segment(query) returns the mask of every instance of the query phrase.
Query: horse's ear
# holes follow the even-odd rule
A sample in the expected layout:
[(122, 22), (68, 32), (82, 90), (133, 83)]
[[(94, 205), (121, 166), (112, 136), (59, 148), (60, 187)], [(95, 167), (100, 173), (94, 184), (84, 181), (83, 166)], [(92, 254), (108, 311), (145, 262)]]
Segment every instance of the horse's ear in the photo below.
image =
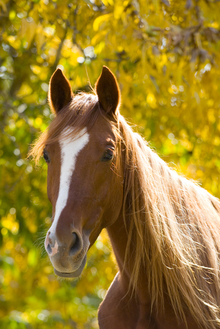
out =
[(49, 104), (51, 108), (52, 112), (56, 114), (66, 105), (70, 102), (73, 96), (71, 86), (68, 80), (63, 73), (61, 69), (58, 68), (53, 74), (50, 80), (49, 87), (49, 91), (48, 96)]
[(96, 91), (100, 104), (107, 114), (114, 116), (118, 107), (120, 103), (120, 92), (118, 84), (116, 79), (114, 75), (110, 70), (110, 69), (105, 66), (103, 66), (102, 72), (95, 85)]

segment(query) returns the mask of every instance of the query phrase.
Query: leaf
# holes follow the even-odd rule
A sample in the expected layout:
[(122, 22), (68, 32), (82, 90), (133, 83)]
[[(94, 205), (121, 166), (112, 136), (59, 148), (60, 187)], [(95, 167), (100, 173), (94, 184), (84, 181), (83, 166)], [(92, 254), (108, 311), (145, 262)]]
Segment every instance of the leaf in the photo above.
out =
[(3, 12), (7, 12), (7, 8), (5, 3), (3, 3), (5, 2), (1, 0), (0, 3), (0, 7), (2, 7)]
[(40, 51), (45, 41), (44, 31), (43, 30), (41, 26), (38, 26), (37, 29), (36, 35), (35, 39), (37, 47), (37, 52), (40, 53)]
[(33, 21), (27, 21), (27, 19), (22, 19), (21, 26), (20, 34), (21, 38), (25, 38), (28, 44), (28, 47), (30, 47), (32, 41), (36, 33), (37, 28), (37, 24)]
[(115, 19), (119, 19), (121, 16), (124, 10), (124, 6), (120, 5), (116, 5), (114, 11), (114, 17)]
[(106, 14), (98, 17), (94, 20), (93, 25), (93, 29), (94, 31), (98, 31), (103, 23), (109, 21), (113, 15), (111, 12), (110, 14)]

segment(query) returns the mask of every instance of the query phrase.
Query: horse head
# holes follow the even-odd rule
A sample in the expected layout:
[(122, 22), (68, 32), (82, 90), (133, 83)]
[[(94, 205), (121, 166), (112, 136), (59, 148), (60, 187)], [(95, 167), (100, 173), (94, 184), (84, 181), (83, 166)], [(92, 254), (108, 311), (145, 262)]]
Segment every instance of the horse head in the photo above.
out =
[(60, 69), (56, 70), (51, 78), (49, 88), (49, 103), (55, 118), (48, 130), (48, 135), (43, 152), (44, 158), (48, 165), (48, 180), (47, 185), (48, 197), (52, 205), (52, 224), (46, 235), (45, 246), (56, 274), (62, 277), (79, 277), (86, 263), (87, 252), (97, 238), (103, 228), (109, 226), (117, 220), (122, 207), (123, 187), (122, 166), (118, 164), (120, 143), (118, 137), (117, 117), (120, 100), (120, 91), (115, 77), (108, 68), (103, 67), (102, 73), (96, 83), (96, 95), (74, 95), (69, 82)]

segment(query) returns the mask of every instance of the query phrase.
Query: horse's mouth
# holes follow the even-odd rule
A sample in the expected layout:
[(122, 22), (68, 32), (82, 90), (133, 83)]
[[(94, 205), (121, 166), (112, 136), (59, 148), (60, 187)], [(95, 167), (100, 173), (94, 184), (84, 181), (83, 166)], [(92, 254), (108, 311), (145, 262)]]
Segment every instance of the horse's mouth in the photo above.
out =
[(77, 270), (72, 272), (61, 272), (54, 268), (54, 271), (57, 276), (68, 278), (76, 278), (80, 276), (84, 268), (86, 263), (86, 259), (87, 257), (85, 256), (81, 264)]

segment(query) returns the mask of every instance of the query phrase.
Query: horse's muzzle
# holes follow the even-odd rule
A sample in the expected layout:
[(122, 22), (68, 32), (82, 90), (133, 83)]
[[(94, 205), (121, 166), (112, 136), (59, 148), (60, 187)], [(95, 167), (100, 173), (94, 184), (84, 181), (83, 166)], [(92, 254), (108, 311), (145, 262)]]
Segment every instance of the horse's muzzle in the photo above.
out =
[(70, 238), (64, 242), (61, 242), (53, 232), (48, 231), (45, 241), (45, 248), (50, 258), (50, 260), (54, 268), (55, 274), (61, 277), (67, 277), (71, 278), (80, 276), (81, 273), (86, 263), (86, 256), (89, 246), (89, 240), (87, 236), (82, 237), (80, 233), (73, 232), (71, 235), (71, 240)]

